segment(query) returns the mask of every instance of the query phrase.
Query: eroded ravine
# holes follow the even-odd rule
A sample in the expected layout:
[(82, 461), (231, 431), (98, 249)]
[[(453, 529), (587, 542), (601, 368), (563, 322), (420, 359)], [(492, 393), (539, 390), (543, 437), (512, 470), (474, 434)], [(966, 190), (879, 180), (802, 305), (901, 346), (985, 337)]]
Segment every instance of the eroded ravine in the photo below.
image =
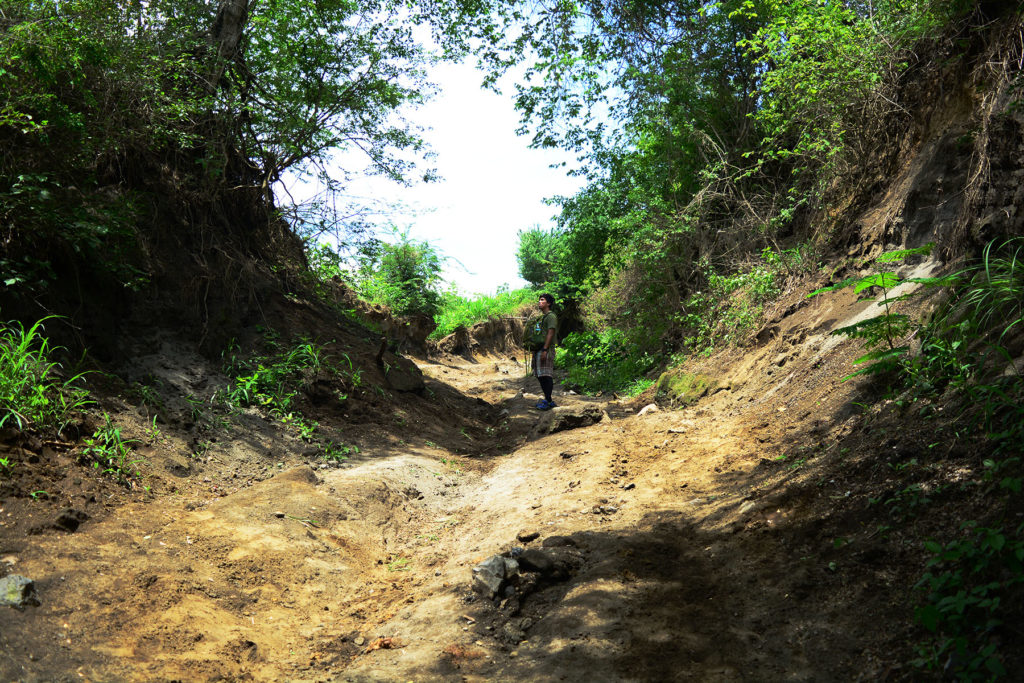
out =
[[(72, 535), (44, 533), (18, 554), (19, 569), (37, 578), (45, 603), (32, 611), (5, 613), (4, 641), (24, 656), (3, 666), (9, 680), (447, 680), (828, 680), (852, 662), (861, 645), (843, 622), (844, 609), (867, 587), (843, 585), (803, 559), (813, 555), (801, 542), (801, 503), (780, 486), (780, 469), (765, 459), (766, 441), (790, 434), (759, 387), (723, 391), (686, 410), (637, 413), (641, 406), (557, 392), (558, 409), (545, 415), (534, 410), (536, 383), (512, 356), (483, 354), (420, 363), (426, 373), (503, 411), (481, 456), (464, 456), (428, 441), (381, 440), (338, 469), (295, 460), (253, 419), (250, 432), (210, 455), (206, 477), (190, 476), (191, 494), (124, 506)], [(509, 604), (474, 593), (472, 568), (490, 557), (518, 547), (549, 555), (569, 569), (554, 579), (540, 581)], [(552, 422), (574, 414), (597, 416), (597, 423), (551, 433)], [(263, 476), (253, 478), (248, 444), (265, 444)], [(453, 445), (474, 439), (467, 430), (449, 426)]]

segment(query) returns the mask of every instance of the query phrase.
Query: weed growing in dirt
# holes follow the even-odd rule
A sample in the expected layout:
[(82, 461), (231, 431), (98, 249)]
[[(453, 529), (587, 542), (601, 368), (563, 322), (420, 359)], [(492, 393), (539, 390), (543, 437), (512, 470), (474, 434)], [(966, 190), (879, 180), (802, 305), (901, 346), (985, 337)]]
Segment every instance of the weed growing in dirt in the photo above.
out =
[(104, 413), (104, 425), (98, 428), (90, 438), (83, 439), (85, 447), (80, 456), (80, 460), (91, 463), (94, 468), (112, 476), (121, 483), (126, 484), (139, 474), (138, 464), (145, 461), (140, 457), (135, 457), (132, 448), (135, 441), (123, 438), (121, 431), (111, 420), (109, 415)]
[[(863, 359), (898, 365), (906, 390), (895, 402), (904, 409), (919, 401), (918, 415), (927, 420), (936, 416), (936, 400), (961, 407), (948, 427), (955, 440), (982, 434), (993, 457), (985, 459), (983, 476), (968, 483), (993, 502), (988, 520), (966, 522), (954, 538), (933, 539), (924, 546), (930, 557), (917, 587), (922, 597), (915, 618), (933, 637), (919, 646), (918, 668), (963, 680), (990, 679), (1006, 675), (1008, 630), (1024, 594), (1024, 526), (1005, 522), (1017, 514), (1019, 493), (1024, 487), (1019, 452), (1024, 436), (1024, 383), (1014, 359), (1019, 356), (1024, 315), (1024, 238), (986, 245), (979, 262), (938, 283), (950, 285), (950, 297), (925, 325), (915, 325), (890, 317), (891, 311), (855, 332), (863, 338), (873, 340), (879, 353)], [(912, 481), (895, 493), (871, 501), (884, 504), (896, 519), (912, 518), (944, 488)], [(916, 329), (921, 339), (921, 352), (914, 358), (906, 358), (906, 347), (896, 345), (901, 330)], [(860, 280), (860, 284), (883, 287), (883, 304), (898, 281), (892, 273), (882, 273)], [(911, 474), (921, 466), (916, 459), (890, 465), (896, 473)]]
[(210, 441), (201, 441), (196, 444), (195, 450), (191, 453), (191, 457), (197, 461), (206, 457), (212, 444)]
[(5, 476), (9, 476), (11, 471), (14, 467), (14, 463), (9, 459), (5, 457), (0, 457), (0, 474)]
[(279, 416), (279, 418), (282, 424), (293, 427), (302, 441), (308, 442), (312, 441), (315, 433), (319, 427), (319, 422), (305, 419), (300, 413), (294, 412), (290, 412)]
[[(289, 414), (299, 386), (308, 375), (315, 375), (323, 369), (344, 380), (348, 374), (344, 373), (340, 365), (329, 363), (324, 347), (305, 338), (289, 348), (281, 346), (277, 333), (268, 330), (263, 341), (273, 352), (267, 355), (255, 354), (248, 358), (240, 358), (238, 345), (232, 342), (222, 356), (226, 372), (232, 379), (232, 385), (223, 397), (233, 405), (263, 407), (279, 417)], [(350, 369), (352, 361), (343, 356)], [(359, 382), (349, 382), (354, 386)]]
[(13, 425), (22, 430), (30, 428), (51, 428), (59, 432), (66, 426), (72, 414), (90, 404), (87, 391), (80, 386), (84, 372), (65, 380), (60, 379), (61, 366), (52, 358), (62, 349), (50, 346), (48, 339), (42, 336), (44, 322), (51, 318), (43, 318), (27, 329), (17, 322), (0, 324), (0, 426)]
[(973, 429), (982, 432), (994, 444), (996, 453), (1018, 450), (1024, 438), (1024, 387), (1021, 370), (1013, 359), (1020, 354), (1020, 335), (1024, 322), (1024, 237), (1001, 243), (990, 243), (985, 247), (981, 261), (955, 275), (957, 284), (946, 304), (922, 330), (921, 353), (905, 366), (912, 400), (933, 397), (950, 390), (960, 393), (966, 400), (964, 418)]
[(337, 443), (329, 441), (322, 444), (322, 456), (325, 460), (339, 462), (346, 460), (351, 453), (359, 453), (359, 448), (354, 445), (347, 445), (343, 443)]
[[(137, 395), (143, 406), (151, 407), (159, 409), (164, 408), (164, 403), (156, 388), (151, 384), (135, 383), (131, 389)], [(162, 381), (155, 379), (153, 384), (160, 385)]]
[(412, 568), (408, 566), (410, 562), (409, 558), (399, 557), (385, 564), (388, 572), (393, 572), (408, 571)]
[(192, 421), (198, 424), (206, 421), (206, 417), (205, 413), (203, 400), (189, 393), (184, 396), (185, 401), (189, 407), (189, 414)]
[[(845, 381), (862, 374), (874, 374), (896, 370), (909, 351), (909, 346), (900, 342), (912, 331), (920, 327), (905, 314), (894, 312), (894, 304), (916, 296), (916, 291), (894, 295), (895, 288), (908, 283), (917, 283), (932, 286), (947, 286), (955, 283), (955, 278), (899, 278), (895, 272), (881, 271), (858, 278), (849, 278), (838, 283), (810, 292), (810, 297), (852, 286), (857, 294), (877, 288), (881, 290), (882, 298), (876, 305), (883, 308), (885, 312), (832, 331), (832, 335), (840, 335), (863, 340), (867, 352), (854, 361), (856, 365), (867, 363), (865, 367), (843, 378)], [(874, 261), (877, 265), (895, 263), (912, 256), (927, 255), (934, 245), (930, 243), (921, 247), (893, 251), (882, 254)], [(873, 301), (875, 297), (869, 296), (861, 301)]]
[(460, 464), (456, 461), (452, 459), (440, 458), (440, 462), (453, 474), (457, 476), (462, 474), (462, 469)]
[(146, 437), (152, 442), (158, 441), (162, 435), (161, 431), (157, 425), (157, 416), (154, 415), (146, 430)]

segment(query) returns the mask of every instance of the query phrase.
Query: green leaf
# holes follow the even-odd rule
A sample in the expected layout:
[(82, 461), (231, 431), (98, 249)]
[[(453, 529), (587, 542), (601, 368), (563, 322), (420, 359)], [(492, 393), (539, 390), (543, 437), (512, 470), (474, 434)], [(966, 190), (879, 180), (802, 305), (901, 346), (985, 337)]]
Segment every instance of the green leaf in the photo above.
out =
[(856, 283), (854, 292), (857, 293), (874, 286), (878, 286), (888, 290), (902, 282), (895, 273), (883, 272), (866, 276)]
[(851, 277), (852, 278), (847, 278), (837, 283), (813, 291), (806, 296), (809, 298), (824, 293), (838, 290), (849, 286), (859, 281), (859, 279)]
[(915, 615), (916, 619), (924, 628), (933, 633), (937, 631), (939, 622), (941, 618), (941, 612), (935, 605), (931, 604), (915, 609)]
[(910, 348), (906, 346), (889, 349), (879, 349), (871, 351), (859, 357), (852, 363), (859, 364), (870, 361), (886, 362), (893, 361), (906, 353)]
[(902, 260), (909, 256), (918, 255), (925, 255), (930, 253), (935, 243), (929, 243), (921, 247), (898, 250), (884, 253), (875, 259), (877, 263), (888, 263)]

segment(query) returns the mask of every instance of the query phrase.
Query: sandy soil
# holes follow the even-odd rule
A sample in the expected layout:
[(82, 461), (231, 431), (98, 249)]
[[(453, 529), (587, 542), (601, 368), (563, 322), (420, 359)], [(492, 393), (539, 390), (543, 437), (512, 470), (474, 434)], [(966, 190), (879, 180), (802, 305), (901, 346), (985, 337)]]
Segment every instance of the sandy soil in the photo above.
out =
[[(304, 443), (254, 412), (236, 416), (197, 457), (195, 427), (168, 425), (158, 439), (138, 435), (148, 464), (147, 489), (123, 490), (75, 465), (72, 443), (27, 444), (9, 435), (4, 450), (23, 460), (26, 479), (8, 488), (0, 513), (0, 558), (7, 570), (35, 580), (41, 605), (0, 611), (0, 679), (13, 681), (214, 680), (364, 681), (389, 680), (729, 680), (774, 681), (872, 680), (909, 675), (899, 668), (910, 645), (908, 573), (919, 558), (893, 531), (881, 535), (866, 511), (873, 484), (859, 483), (874, 450), (894, 433), (867, 440), (857, 383), (839, 383), (858, 345), (835, 345), (827, 330), (867, 307), (841, 293), (809, 302), (796, 292), (782, 303), (751, 348), (732, 350), (693, 367), (718, 379), (718, 390), (688, 409), (641, 412), (652, 396), (627, 401), (555, 391), (559, 408), (544, 415), (535, 410), (537, 382), (524, 374), (521, 354), (489, 353), (418, 360), (431, 392), (394, 403), (375, 425), (345, 428), (362, 450), (337, 467), (318, 460)], [(568, 574), (540, 582), (514, 604), (490, 601), (472, 591), (472, 568), (492, 555), (518, 548), (541, 548), (564, 564)], [(142, 366), (163, 368), (166, 386), (205, 386), (204, 361), (167, 345)], [(597, 424), (547, 433), (560, 418), (594, 407), (605, 413)], [(128, 401), (111, 406), (120, 422), (144, 428), (147, 410)], [(68, 508), (82, 513), (80, 525), (64, 522)]]

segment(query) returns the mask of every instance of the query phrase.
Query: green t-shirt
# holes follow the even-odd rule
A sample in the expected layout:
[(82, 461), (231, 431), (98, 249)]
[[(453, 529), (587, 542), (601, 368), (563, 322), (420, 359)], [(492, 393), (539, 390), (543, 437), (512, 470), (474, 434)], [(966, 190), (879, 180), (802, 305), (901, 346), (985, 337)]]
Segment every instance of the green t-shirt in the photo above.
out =
[(536, 351), (542, 349), (546, 340), (547, 330), (552, 329), (556, 330), (556, 336), (551, 343), (553, 347), (557, 341), (557, 317), (554, 312), (550, 311), (542, 316), (533, 317), (527, 324), (525, 346), (532, 351)]

